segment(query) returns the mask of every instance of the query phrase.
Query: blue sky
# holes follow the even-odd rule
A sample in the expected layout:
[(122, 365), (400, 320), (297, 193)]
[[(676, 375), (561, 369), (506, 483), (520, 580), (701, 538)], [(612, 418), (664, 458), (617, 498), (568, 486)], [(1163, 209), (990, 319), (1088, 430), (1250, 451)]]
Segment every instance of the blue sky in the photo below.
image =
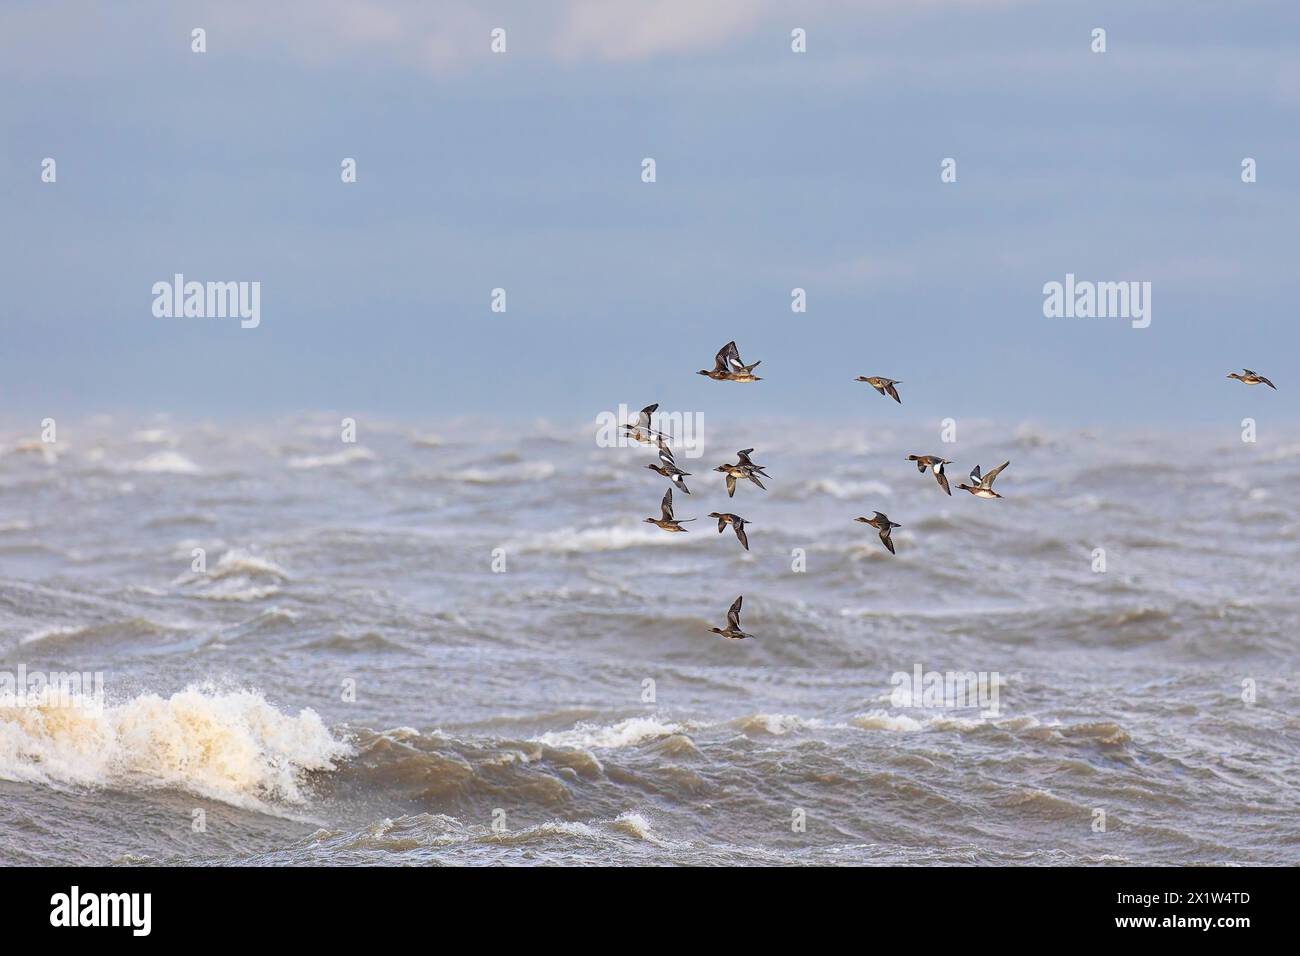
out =
[[(906, 414), (1068, 422), (1237, 423), (1243, 415), (1295, 421), (1300, 194), (1300, 9), (1289, 3), (1111, 2), (735, 2), (345, 3), (275, 3), (6, 3), (0, 10), (0, 203), (3, 219), (0, 403), (8, 413), (33, 416), (162, 411), (221, 419), (314, 409), (415, 419), (482, 413), (583, 420), (623, 402), (689, 410), (851, 419), (869, 398), (856, 374), (901, 378)], [(150, 287), (179, 271), (191, 279), (260, 281), (262, 325), (246, 331), (231, 319), (155, 319)], [(1045, 319), (1041, 286), (1070, 272), (1082, 279), (1152, 282), (1153, 323), (1138, 331), (1121, 319)], [(713, 383), (693, 374), (730, 338), (766, 379), (753, 387)], [(1244, 364), (1271, 377), (1281, 390), (1247, 389), (1223, 377)], [(489, 53), (489, 30), (506, 28), (508, 53)], [(807, 289), (808, 313), (790, 313), (790, 289)], [(192, 27), (207, 29), (208, 53), (190, 53)], [(342, 158), (357, 158), (358, 183), (340, 183)], [(791, 28), (808, 30), (808, 53), (790, 52)], [(957, 159), (957, 183), (939, 182), (942, 158)], [(492, 288), (507, 289), (508, 312), (488, 310)], [(1258, 161), (1258, 183), (1241, 183), (1242, 158)], [(58, 182), (40, 182), (42, 158), (57, 159)], [(1090, 52), (1092, 28), (1107, 29), (1107, 53)], [(656, 158), (658, 182), (640, 182), (645, 156)]]

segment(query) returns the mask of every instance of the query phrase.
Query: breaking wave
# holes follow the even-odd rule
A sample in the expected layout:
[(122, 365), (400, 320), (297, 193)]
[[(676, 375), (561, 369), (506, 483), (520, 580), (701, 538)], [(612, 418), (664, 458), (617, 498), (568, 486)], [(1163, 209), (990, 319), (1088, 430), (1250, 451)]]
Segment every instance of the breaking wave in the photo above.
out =
[(166, 698), (148, 693), (116, 706), (74, 707), (49, 699), (37, 704), (0, 707), (0, 778), (12, 781), (98, 788), (180, 790), (249, 809), (266, 810), (278, 804), (297, 805), (307, 801), (309, 776), (314, 772), (334, 770), (338, 761), (352, 751), (348, 744), (334, 738), (315, 712), (306, 708), (293, 717), (274, 708), (255, 690), (221, 692), (206, 684), (191, 686)]

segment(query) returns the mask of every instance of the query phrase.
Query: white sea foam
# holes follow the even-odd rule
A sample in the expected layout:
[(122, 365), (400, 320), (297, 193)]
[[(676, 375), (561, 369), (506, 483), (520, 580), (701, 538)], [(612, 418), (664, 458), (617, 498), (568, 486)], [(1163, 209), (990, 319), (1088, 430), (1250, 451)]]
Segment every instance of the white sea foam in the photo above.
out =
[(157, 444), (174, 445), (178, 442), (162, 429), (144, 429), (132, 433), (131, 438), (132, 441), (143, 444)]
[(883, 710), (873, 710), (866, 713), (852, 717), (850, 723), (862, 729), (875, 730), (885, 730), (899, 732), (918, 732), (924, 729), (925, 725), (920, 721), (912, 717), (901, 714), (892, 714)]
[(304, 456), (289, 459), (288, 468), (306, 470), (321, 468), (343, 466), (357, 462), (374, 460), (375, 454), (364, 447), (354, 446), (338, 452), (326, 455)]
[(515, 541), (507, 550), (553, 553), (613, 551), (646, 546), (665, 546), (674, 543), (675, 536), (645, 523), (637, 525), (614, 525), (606, 527), (579, 529), (566, 529), (540, 534)]
[(544, 480), (556, 474), (556, 468), (552, 463), (545, 461), (531, 461), (493, 468), (471, 467), (452, 471), (440, 472), (432, 474), (433, 480), (455, 481), (473, 484), (502, 484)]
[(201, 600), (246, 603), (265, 599), (279, 593), (281, 588), (276, 584), (262, 585), (248, 584), (245, 579), (229, 579), (215, 582), (210, 586), (190, 592), (190, 596)]
[(245, 549), (234, 548), (223, 553), (215, 566), (208, 571), (209, 577), (222, 578), (234, 575), (262, 575), (285, 579), (290, 576), (284, 569), (269, 558), (251, 553)]
[(685, 732), (683, 725), (672, 722), (664, 722), (653, 716), (629, 718), (609, 726), (599, 726), (580, 722), (572, 730), (546, 733), (531, 739), (538, 743), (555, 748), (600, 749), (613, 749), (631, 746), (650, 740)]
[(816, 718), (805, 718), (794, 715), (775, 713), (760, 713), (740, 718), (729, 723), (743, 731), (759, 731), (778, 736), (809, 730), (823, 729), (834, 726)]
[(803, 483), (800, 487), (809, 495), (820, 494), (829, 495), (838, 500), (859, 499), (872, 496), (890, 496), (894, 493), (889, 486), (877, 480), (855, 481), (845, 479), (825, 478)]
[(663, 842), (655, 831), (651, 822), (643, 814), (633, 811), (620, 813), (613, 823), (613, 827), (645, 841), (658, 845), (663, 845)]
[(885, 730), (897, 732), (950, 731), (968, 732), (990, 725), (1013, 730), (1027, 725), (1023, 721), (1031, 721), (1034, 726), (1038, 723), (1031, 718), (1019, 718), (1001, 721), (977, 717), (964, 717), (953, 714), (932, 714), (915, 717), (905, 714), (891, 713), (880, 708), (852, 717), (850, 723), (858, 728), (870, 730)]
[(51, 626), (31, 632), (21, 638), (18, 644), (25, 645), (56, 640), (62, 638), (76, 636), (84, 633), (89, 629), (85, 626), (71, 625), (73, 626)]
[(256, 691), (219, 692), (209, 685), (194, 685), (169, 697), (147, 694), (99, 712), (61, 706), (0, 708), (0, 778), (23, 782), (132, 789), (177, 789), (251, 809), (266, 809), (275, 804), (302, 804), (307, 798), (305, 785), (308, 772), (332, 770), (351, 749), (333, 737), (315, 712), (306, 708), (294, 716), (277, 711)]
[(200, 467), (181, 453), (173, 451), (159, 451), (147, 456), (143, 459), (126, 466), (132, 471), (146, 473), (177, 474), (197, 474), (203, 471)]

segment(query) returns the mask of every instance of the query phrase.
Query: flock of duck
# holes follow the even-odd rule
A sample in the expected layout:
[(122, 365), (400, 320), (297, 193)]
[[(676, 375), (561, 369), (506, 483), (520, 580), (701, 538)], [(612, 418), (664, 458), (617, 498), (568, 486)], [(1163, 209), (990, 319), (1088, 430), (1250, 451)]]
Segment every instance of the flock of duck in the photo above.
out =
[[(658, 403), (644, 407), (634, 420), (623, 426), (625, 436), (656, 448), (660, 464), (647, 464), (647, 468), (668, 479), (672, 486), (665, 493), (660, 505), (661, 517), (647, 517), (643, 520), (667, 532), (686, 533), (683, 524), (697, 519), (674, 517), (673, 488), (690, 495), (684, 479), (692, 476), (677, 465), (666, 434), (652, 428), (651, 420)], [(703, 369), (696, 373), (717, 381), (748, 383), (760, 381), (753, 371), (762, 361), (746, 364), (741, 360), (735, 341), (730, 341), (717, 352), (713, 369)], [(751, 459), (754, 447), (737, 451), (735, 464), (723, 463), (712, 470), (723, 474), (728, 497), (733, 498), (739, 481), (747, 480), (762, 490), (767, 490), (759, 477), (771, 479), (763, 467)], [(982, 475), (978, 464), (970, 471), (969, 483), (961, 482), (956, 486), (979, 499), (1002, 498), (993, 488), (993, 482), (1011, 462), (1006, 461)], [(929, 468), (941, 490), (951, 497), (952, 491), (944, 468), (954, 463), (940, 456), (909, 454), (905, 460), (914, 462), (922, 475)], [(874, 511), (871, 518), (859, 516), (854, 521), (871, 525), (890, 554), (896, 554), (891, 532), (902, 526), (880, 511)], [(716, 520), (719, 535), (730, 525), (743, 549), (750, 550), (745, 527), (752, 522), (734, 513), (712, 511), (708, 516)], [(741, 629), (740, 616), (743, 600), (743, 595), (736, 598), (727, 612), (727, 626), (709, 628), (711, 632), (733, 640), (754, 637)], [(854, 380), (870, 385), (876, 392), (901, 404), (901, 398), (896, 387), (901, 381), (879, 376), (859, 376)], [(1249, 385), (1264, 384), (1277, 390), (1271, 381), (1247, 368), (1242, 374), (1232, 373), (1227, 376)]]

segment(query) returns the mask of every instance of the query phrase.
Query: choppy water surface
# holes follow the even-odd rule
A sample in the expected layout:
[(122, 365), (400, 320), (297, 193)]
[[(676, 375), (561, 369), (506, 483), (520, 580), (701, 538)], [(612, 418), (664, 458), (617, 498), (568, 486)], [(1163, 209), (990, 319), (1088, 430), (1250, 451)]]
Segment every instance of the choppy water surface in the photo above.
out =
[[(772, 423), (710, 433), (701, 459), (680, 459), (694, 493), (675, 502), (692, 533), (672, 536), (640, 521), (655, 514), (666, 482), (646, 469), (648, 449), (597, 447), (594, 426), (443, 424), (434, 429), (362, 422), (356, 444), (341, 444), (335, 418), (246, 427), (112, 420), (63, 425), (53, 447), (10, 429), (0, 457), (0, 656), (4, 670), (104, 672), (107, 701), (102, 713), (55, 706), (0, 709), (0, 860), (9, 863), (1097, 863), (1300, 863), (1300, 760), (1298, 599), (1300, 436), (1249, 446), (1235, 434), (1041, 432), (1021, 426), (972, 425), (949, 447), (927, 426), (813, 428)], [(922, 669), (999, 674), (998, 716), (971, 707), (899, 706), (890, 675)], [(971, 466), (1011, 459), (996, 502), (946, 495), (902, 458), (909, 452), (947, 454), (954, 486)], [(773, 477), (766, 494), (747, 484), (729, 502), (713, 467), (749, 445)], [(753, 641), (729, 642), (709, 633), (741, 592)], [(855, 516), (880, 509), (901, 523), (894, 558)], [(703, 516), (718, 509), (751, 518), (749, 554)], [(207, 573), (192, 573), (193, 548), (206, 550)], [(792, 572), (793, 550), (805, 549), (806, 572)]]

